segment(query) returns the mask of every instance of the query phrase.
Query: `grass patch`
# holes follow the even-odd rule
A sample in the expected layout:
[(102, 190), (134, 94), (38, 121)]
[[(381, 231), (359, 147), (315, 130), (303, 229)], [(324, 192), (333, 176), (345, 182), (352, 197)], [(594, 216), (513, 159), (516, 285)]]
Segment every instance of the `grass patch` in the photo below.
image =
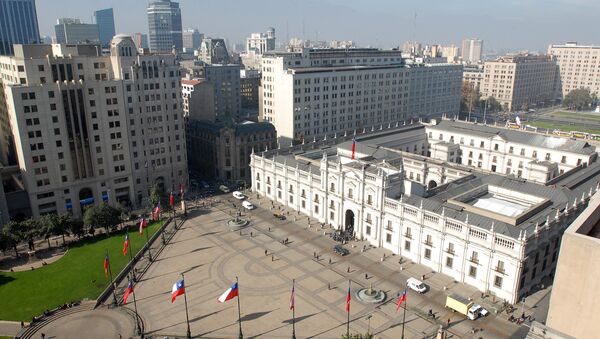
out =
[[(125, 257), (122, 251), (125, 231), (114, 232), (110, 237), (100, 236), (93, 238), (85, 239), (70, 245), (69, 250), (64, 257), (53, 263), (31, 271), (0, 273), (0, 320), (30, 321), (33, 317), (41, 314), (45, 309), (51, 309), (68, 302), (86, 299), (96, 299), (99, 295), (109, 284), (109, 278), (105, 277), (103, 265), (105, 252), (108, 250), (113, 278), (117, 275), (130, 260), (129, 252)], [(137, 253), (146, 242), (146, 235), (141, 236), (135, 227), (131, 227), (129, 235), (131, 247)], [(153, 234), (159, 229), (163, 221), (148, 226), (149, 236)]]
[(576, 124), (572, 125), (563, 123), (556, 122), (540, 121), (532, 121), (524, 123), (536, 127), (547, 129), (553, 129), (553, 130), (557, 129), (563, 131), (576, 131), (595, 134), (600, 134), (600, 128), (594, 128), (588, 127), (584, 125)]
[(560, 111), (562, 112), (551, 113), (552, 116), (568, 118), (575, 119), (582, 119), (587, 120), (596, 121), (600, 122), (600, 114), (594, 114), (587, 112), (580, 112), (582, 113), (576, 112), (572, 112)]

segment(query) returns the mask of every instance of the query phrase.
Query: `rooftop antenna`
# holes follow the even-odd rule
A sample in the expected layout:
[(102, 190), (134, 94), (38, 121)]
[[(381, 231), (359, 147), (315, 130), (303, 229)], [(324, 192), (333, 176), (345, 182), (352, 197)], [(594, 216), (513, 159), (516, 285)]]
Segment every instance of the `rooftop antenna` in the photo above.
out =
[(288, 23), (289, 23), (286, 19), (286, 44), (289, 44), (289, 30)]
[(417, 12), (414, 13), (413, 30), (413, 42), (416, 42), (417, 23)]

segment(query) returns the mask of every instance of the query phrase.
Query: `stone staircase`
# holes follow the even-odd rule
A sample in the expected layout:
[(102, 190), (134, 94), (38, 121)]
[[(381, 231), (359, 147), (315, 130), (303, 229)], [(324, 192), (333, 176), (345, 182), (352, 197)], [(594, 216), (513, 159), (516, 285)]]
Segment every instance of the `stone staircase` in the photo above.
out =
[(23, 329), (20, 333), (15, 336), (15, 339), (28, 339), (32, 338), (38, 331), (48, 324), (56, 320), (72, 314), (86, 311), (90, 311), (95, 308), (96, 302), (94, 301), (82, 301), (79, 305), (69, 308), (62, 310), (57, 311), (51, 315), (33, 323)]

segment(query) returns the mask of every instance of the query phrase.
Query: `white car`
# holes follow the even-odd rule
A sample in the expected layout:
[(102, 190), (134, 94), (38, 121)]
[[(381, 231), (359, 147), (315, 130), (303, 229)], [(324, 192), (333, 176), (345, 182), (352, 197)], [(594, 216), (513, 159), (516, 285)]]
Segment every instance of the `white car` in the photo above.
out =
[(242, 205), (243, 207), (249, 210), (251, 210), (255, 208), (255, 206), (247, 200), (242, 203)]
[(245, 199), (246, 198), (244, 194), (238, 191), (234, 191), (232, 194), (236, 199), (241, 200)]

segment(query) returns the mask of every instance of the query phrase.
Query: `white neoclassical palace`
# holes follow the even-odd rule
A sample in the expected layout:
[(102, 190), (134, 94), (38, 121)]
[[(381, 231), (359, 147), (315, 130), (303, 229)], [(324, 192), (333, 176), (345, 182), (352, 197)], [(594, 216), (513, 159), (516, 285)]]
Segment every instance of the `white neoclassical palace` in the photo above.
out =
[(355, 157), (352, 161), (352, 135), (334, 136), (312, 143), (254, 153), (251, 158), (253, 191), (336, 228), (351, 231), (358, 238), (367, 240), (375, 246), (383, 247), (397, 254), (513, 303), (525, 295), (546, 276), (552, 275), (556, 264), (561, 235), (570, 222), (584, 209), (590, 196), (597, 191), (600, 178), (600, 163), (596, 161), (595, 149), (587, 143), (515, 130), (448, 120), (426, 124), (420, 123), (384, 128), (356, 136)]

